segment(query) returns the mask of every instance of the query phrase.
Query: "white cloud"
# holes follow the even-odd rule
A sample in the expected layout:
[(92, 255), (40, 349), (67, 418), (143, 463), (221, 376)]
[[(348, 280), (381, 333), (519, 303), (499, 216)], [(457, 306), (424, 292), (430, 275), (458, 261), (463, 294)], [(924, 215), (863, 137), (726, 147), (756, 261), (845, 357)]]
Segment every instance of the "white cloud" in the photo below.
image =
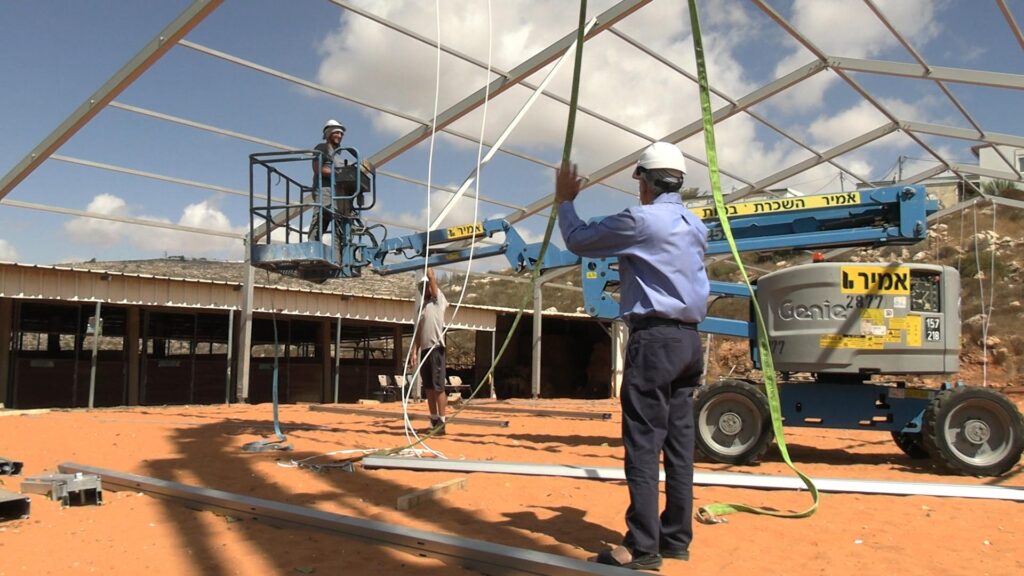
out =
[(15, 247), (11, 243), (4, 239), (0, 239), (0, 261), (7, 261), (14, 262), (18, 261), (18, 253)]
[[(427, 120), (433, 115), (436, 52), (431, 48), (386, 30), (364, 18), (342, 17), (339, 28), (321, 43), (322, 60), (316, 80), (332, 87)], [(607, 31), (586, 43), (579, 104), (656, 139), (700, 117), (696, 85)], [(560, 0), (526, 0), (493, 3), (493, 65), (508, 70), (575, 28), (576, 17)], [(643, 41), (646, 46), (685, 69), (694, 70), (691, 36), (680, 34), (680, 24), (687, 21), (685, 2), (657, 2), (643, 8), (619, 25), (624, 32)], [(715, 86), (731, 94), (744, 94), (751, 88), (738, 61), (731, 55), (736, 43), (735, 27), (748, 19), (744, 5), (731, 0), (715, 3), (723, 8), (705, 30), (709, 74)], [(585, 173), (641, 148), (644, 141), (581, 113), (577, 117), (574, 154)], [(441, 41), (484, 62), (487, 58), (486, 4), (465, 0), (442, 4)], [(566, 122), (567, 106), (542, 97), (515, 130), (508, 143), (519, 149), (551, 148), (562, 144)], [(441, 73), (441, 111), (484, 85), (485, 70), (444, 55)], [(428, 37), (435, 37), (434, 4), (392, 0), (364, 3), (368, 9)], [(529, 96), (530, 90), (516, 86), (488, 103), (487, 140), (497, 137)], [(375, 127), (395, 137), (409, 131), (412, 123), (371, 111)], [(567, 97), (573, 73), (571, 58), (553, 81), (549, 90)], [(477, 109), (454, 125), (458, 130), (477, 135), (483, 110)], [(530, 81), (539, 85), (547, 69), (535, 73)], [(590, 8), (591, 15), (610, 5), (611, 1)]]
[[(899, 47), (899, 41), (861, 0), (794, 0), (790, 20), (796, 29), (827, 55), (858, 58), (872, 58), (887, 50)], [(938, 4), (935, 0), (876, 0), (875, 4), (905, 39), (918, 49), (939, 35), (941, 28), (937, 20)], [(799, 112), (822, 107), (826, 89), (840, 79), (834, 73), (823, 71), (786, 92), (785, 97), (771, 99), (772, 104), (784, 111)], [(791, 39), (792, 51), (776, 65), (776, 76), (780, 76), (808, 63), (815, 58), (807, 49)]]
[[(242, 250), (240, 241), (218, 236), (210, 236), (168, 229), (130, 224), (94, 218), (79, 217), (65, 223), (64, 230), (74, 242), (106, 248), (127, 244), (154, 255), (166, 253), (193, 256), (239, 257)], [(224, 213), (220, 211), (213, 200), (205, 200), (185, 207), (176, 224), (189, 227), (238, 233), (244, 233), (246, 226), (233, 227)], [(134, 213), (123, 199), (111, 194), (99, 194), (89, 204), (86, 210), (100, 214), (121, 217), (130, 217), (165, 223), (172, 223), (168, 218)]]

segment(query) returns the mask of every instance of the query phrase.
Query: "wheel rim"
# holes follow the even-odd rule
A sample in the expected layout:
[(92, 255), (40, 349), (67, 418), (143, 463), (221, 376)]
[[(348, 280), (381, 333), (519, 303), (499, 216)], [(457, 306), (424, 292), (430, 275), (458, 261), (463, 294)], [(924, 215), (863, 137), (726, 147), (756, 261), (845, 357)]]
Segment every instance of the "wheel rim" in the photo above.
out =
[(745, 396), (737, 393), (722, 393), (717, 395), (701, 408), (698, 424), (700, 435), (712, 449), (723, 455), (736, 456), (744, 453), (755, 447), (760, 437), (763, 421), (761, 414), (754, 402)]
[(964, 401), (951, 410), (944, 423), (944, 436), (950, 449), (958, 459), (975, 466), (988, 466), (996, 464), (1009, 455), (1014, 442), (1014, 433), (1010, 415), (997, 404), (987, 399), (973, 398)]

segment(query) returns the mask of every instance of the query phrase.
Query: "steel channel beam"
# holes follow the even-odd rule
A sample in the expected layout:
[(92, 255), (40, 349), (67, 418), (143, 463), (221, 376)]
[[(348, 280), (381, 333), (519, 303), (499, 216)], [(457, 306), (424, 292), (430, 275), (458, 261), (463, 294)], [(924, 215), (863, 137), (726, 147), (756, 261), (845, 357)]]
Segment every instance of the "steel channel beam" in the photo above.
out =
[[(646, 55), (656, 60), (694, 83), (699, 85), (699, 81), (696, 76), (677, 65), (662, 55), (646, 46), (642, 43), (613, 27), (611, 32)], [(820, 155), (820, 153), (787, 131), (771, 122), (753, 110), (745, 109), (743, 112), (760, 123), (798, 146), (815, 155)], [(849, 174), (864, 184), (870, 184), (869, 180), (833, 160), (829, 163), (840, 170)], [(723, 92), (709, 85), (709, 91), (733, 105), (738, 105), (735, 100)], [(749, 185), (753, 183), (721, 171), (722, 173)]]
[[(890, 32), (926, 71), (930, 73), (931, 67), (923, 57), (897, 29), (872, 0), (863, 0), (869, 8)], [(960, 113), (977, 132), (978, 136), (983, 136), (985, 132), (975, 119), (950, 90), (942, 80), (933, 80), (936, 84)], [(1015, 173), (1019, 173), (1011, 160), (997, 147), (993, 147), (996, 153)]]
[[(824, 62), (815, 61), (760, 88), (737, 100), (735, 104), (729, 104), (713, 112), (713, 121), (717, 123), (747, 109), (825, 69)], [(640, 149), (586, 176), (581, 186), (581, 190), (600, 182), (634, 164), (644, 150)], [(505, 218), (511, 223), (515, 223), (535, 214), (551, 204), (554, 195), (550, 194), (531, 203), (524, 210), (509, 215)], [(703, 122), (698, 120), (665, 136), (661, 140), (677, 143), (698, 133), (703, 129)], [(757, 190), (750, 185), (744, 189)]]
[[(374, 166), (383, 164), (429, 137), (433, 130), (440, 130), (466, 115), (484, 102), (485, 97), (494, 98), (555, 60), (571, 45), (576, 41), (577, 31), (573, 30), (564, 36), (508, 72), (508, 76), (496, 79), (439, 114), (432, 126), (422, 126), (411, 131), (370, 157), (370, 161)], [(594, 37), (649, 3), (651, 0), (622, 0), (596, 17), (597, 23), (585, 37), (584, 41)]]
[[(488, 64), (445, 45), (439, 44), (432, 40), (372, 13), (354, 6), (343, 0), (329, 0), (333, 4), (364, 17), (390, 29), (434, 48), (442, 50), (446, 53), (483, 69), (487, 68)], [(650, 142), (656, 141), (653, 137), (579, 104), (576, 109), (581, 113)], [(565, 98), (547, 91), (540, 92), (555, 102), (568, 106), (570, 102)], [(491, 66), (491, 73), (507, 78), (510, 74), (502, 69)], [(537, 90), (539, 86), (521, 79), (520, 85), (532, 90)], [(750, 184), (740, 176), (723, 171), (722, 173), (745, 184)], [(688, 159), (706, 166), (705, 162), (700, 159), (687, 155)], [(636, 193), (610, 186), (614, 190), (636, 196)], [(623, 34), (614, 28), (610, 28), (610, 32), (619, 35)], [(558, 167), (551, 165), (552, 170)]]
[(79, 130), (83, 127), (107, 105), (173, 47), (190, 31), (221, 4), (223, 0), (194, 0), (191, 4), (96, 91), (0, 180), (0, 199), (4, 198), (24, 179)]
[(901, 128), (905, 130), (933, 135), (987, 143), (994, 145), (1000, 145), (1012, 147), (1024, 148), (1024, 137), (1014, 135), (990, 132), (984, 132), (980, 135), (972, 130), (961, 128), (914, 121), (901, 121)]
[(117, 216), (88, 211), (72, 209), (7, 199), (1, 199), (0, 205), (75, 216), (105, 220), (129, 224), (152, 227), (205, 235), (222, 237), (240, 240), (246, 238), (243, 234), (184, 226), (145, 219)]
[(830, 56), (827, 61), (830, 67), (841, 70), (921, 79), (936, 80), (1001, 88), (1024, 90), (1024, 75), (983, 71), (968, 69), (941, 67), (933, 66), (927, 72), (919, 64), (914, 64), (844, 57)]
[[(828, 56), (812, 42), (802, 34), (786, 19), (763, 0), (752, 0), (756, 5), (794, 39), (810, 51), (823, 62), (827, 62), (834, 72), (838, 76), (888, 119), (892, 122), (899, 124), (899, 120), (871, 94), (865, 89), (841, 66), (835, 64), (834, 59)], [(951, 164), (934, 150), (917, 135), (911, 132), (903, 132), (938, 161), (947, 166)], [(924, 71), (923, 79), (942, 80), (931, 73), (936, 69), (930, 69), (926, 66), (919, 64), (913, 66), (917, 67)], [(951, 168), (956, 175), (966, 183), (974, 187), (963, 175)]]
[(950, 163), (949, 167), (955, 171), (981, 176), (1012, 181), (1022, 181), (1020, 177), (1016, 174), (1009, 172), (987, 168), (980, 167), (980, 166), (955, 163)]
[(1004, 0), (996, 0), (1008, 24), (1016, 39), (1020, 45), (1022, 50), (1024, 50), (1024, 36), (1012, 13)]
[(465, 563), (486, 573), (516, 573), (552, 576), (597, 574), (610, 576), (632, 574), (632, 571), (557, 555), (380, 522), (207, 488), (194, 486), (70, 462), (59, 464), (60, 472), (100, 475), (104, 488), (112, 491), (127, 490), (144, 492), (152, 496), (179, 502), (190, 508), (222, 511), (241, 517), (252, 517), (289, 525), (326, 531), (383, 545), (399, 547), (415, 554), (425, 554), (439, 559)]
[[(202, 189), (209, 190), (216, 192), (249, 198), (249, 192), (206, 183), (169, 176), (103, 163), (57, 154), (53, 154), (50, 159), (72, 164), (135, 176)], [(260, 199), (266, 200), (266, 196), (256, 195)]]
[[(404, 414), (389, 411), (352, 408), (341, 406), (309, 405), (309, 411), (343, 414), (347, 414), (392, 419), (404, 419)], [(490, 420), (484, 419), (464, 418), (460, 416), (450, 421), (459, 423), (459, 424), (506, 428), (510, 425), (508, 420)], [(429, 415), (417, 413), (408, 413), (409, 420), (430, 420)]]
[[(549, 464), (535, 464), (487, 461), (451, 460), (393, 457), (369, 456), (362, 460), (364, 467), (371, 469), (396, 469), (430, 471), (479, 472), (608, 480), (625, 480), (625, 474), (621, 467), (595, 467)], [(814, 483), (821, 492), (855, 493), (885, 495), (912, 495), (1024, 501), (1024, 489), (1001, 487), (997, 486), (818, 478), (813, 478)], [(803, 483), (798, 477), (719, 472), (705, 472), (695, 471), (694, 476), (694, 485), (766, 489), (806, 489)], [(664, 471), (659, 473), (659, 480), (664, 482)]]
[(613, 414), (606, 412), (592, 412), (526, 408), (505, 406), (500, 404), (482, 404), (470, 403), (461, 408), (464, 410), (533, 415), (539, 416), (574, 419), (603, 420), (610, 420)]

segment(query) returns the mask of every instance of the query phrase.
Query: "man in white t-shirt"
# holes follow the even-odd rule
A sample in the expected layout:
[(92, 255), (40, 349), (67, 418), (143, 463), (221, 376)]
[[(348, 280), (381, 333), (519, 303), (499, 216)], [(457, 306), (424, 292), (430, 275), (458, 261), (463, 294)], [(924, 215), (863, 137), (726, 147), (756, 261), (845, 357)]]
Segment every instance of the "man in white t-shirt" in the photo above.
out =
[[(445, 431), (447, 396), (445, 391), (446, 377), (446, 364), (444, 340), (444, 323), (448, 302), (438, 286), (433, 269), (428, 269), (426, 274), (419, 282), (419, 297), (416, 304), (418, 312), (422, 301), (422, 306), (409, 360), (411, 370), (420, 365), (419, 372), (423, 389), (426, 393), (430, 415), (431, 426), (436, 429), (435, 436), (445, 435)], [(422, 356), (423, 361), (421, 366), (419, 361)]]

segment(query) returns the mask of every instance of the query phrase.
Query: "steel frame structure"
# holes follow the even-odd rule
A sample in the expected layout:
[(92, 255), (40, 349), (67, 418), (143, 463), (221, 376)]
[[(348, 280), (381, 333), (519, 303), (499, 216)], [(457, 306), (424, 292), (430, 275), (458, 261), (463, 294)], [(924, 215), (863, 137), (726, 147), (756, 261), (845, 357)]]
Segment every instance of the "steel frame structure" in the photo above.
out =
[[(948, 171), (974, 188), (970, 175), (1024, 182), (1024, 175), (997, 146), (1022, 146), (1023, 136), (990, 132), (984, 129), (947, 86), (952, 83), (984, 86), (1007, 90), (1024, 90), (1024, 75), (930, 65), (872, 0), (863, 0), (866, 6), (913, 59), (914, 63), (890, 62), (826, 54), (765, 0), (751, 0), (752, 4), (813, 55), (811, 62), (736, 99), (713, 87), (713, 92), (727, 103), (714, 112), (715, 124), (743, 113), (809, 153), (810, 157), (756, 180), (746, 178), (725, 165), (722, 173), (746, 185), (731, 195), (730, 200), (740, 199), (827, 162), (864, 183), (864, 175), (854, 174), (840, 163), (842, 156), (899, 131), (934, 158), (936, 165), (906, 179), (912, 184)], [(494, 98), (515, 85), (536, 88), (527, 78), (556, 59), (576, 39), (573, 30), (510, 70), (492, 69), (495, 79), (440, 114), (435, 124), (399, 110), (391, 109), (185, 39), (186, 35), (221, 4), (221, 0), (194, 0), (190, 5), (48, 135), (25, 158), (0, 179), (0, 205), (239, 239), (240, 234), (187, 227), (140, 218), (127, 218), (3, 198), (41, 164), (49, 159), (238, 196), (240, 190), (57, 154), (58, 147), (107, 107), (118, 109), (275, 148), (283, 148), (283, 144), (114, 101), (117, 96), (172, 48), (178, 46), (414, 123), (419, 126), (368, 157), (379, 168), (428, 137), (434, 129), (471, 142), (480, 142), (478, 137), (455, 130), (451, 124), (483, 104), (485, 92)], [(821, 152), (750, 108), (826, 70), (834, 74), (887, 119), (888, 123)], [(938, 125), (900, 119), (850, 73), (902, 77), (935, 84), (971, 128)], [(621, 0), (597, 17), (598, 22), (586, 39), (607, 31), (627, 45), (659, 61), (672, 72), (693, 81), (693, 75), (614, 27), (652, 0)], [(928, 135), (955, 138), (992, 145), (1009, 170), (982, 168), (948, 160), (923, 139)], [(476, 66), (486, 67), (485, 63), (342, 0), (329, 0), (333, 5)], [(579, 112), (645, 141), (664, 140), (679, 142), (701, 133), (702, 123), (696, 120), (657, 139), (582, 105)], [(584, 188), (598, 184), (632, 195), (608, 180), (631, 165), (641, 153), (637, 150), (587, 175)], [(551, 205), (552, 195), (545, 195), (523, 207), (481, 195), (479, 200), (514, 211), (506, 217), (512, 224), (538, 213)], [(995, 0), (1011, 33), (1024, 50), (1024, 36), (1005, 0)], [(554, 164), (504, 147), (501, 152), (554, 170)], [(422, 181), (381, 170), (382, 175), (425, 187)], [(544, 96), (566, 106), (565, 98), (546, 90)], [(702, 159), (688, 155), (689, 160), (704, 164)], [(1016, 202), (998, 202), (1017, 208)]]

